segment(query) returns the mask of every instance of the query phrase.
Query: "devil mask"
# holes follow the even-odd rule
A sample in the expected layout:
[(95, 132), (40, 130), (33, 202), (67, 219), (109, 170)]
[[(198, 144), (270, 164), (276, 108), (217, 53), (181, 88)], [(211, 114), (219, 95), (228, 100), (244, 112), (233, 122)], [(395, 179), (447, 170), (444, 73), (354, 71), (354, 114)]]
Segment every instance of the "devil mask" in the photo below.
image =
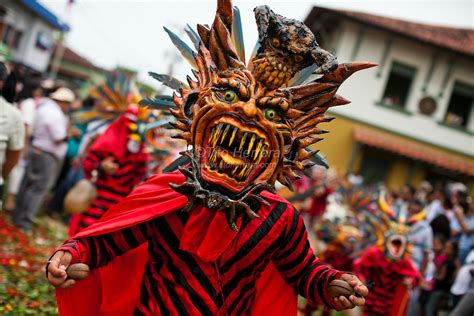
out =
[[(172, 96), (176, 107), (170, 111), (177, 118), (173, 126), (180, 131), (176, 137), (186, 140), (189, 149), (182, 153), (190, 158), (190, 166), (180, 169), (188, 180), (180, 185), (172, 185), (175, 190), (190, 197), (186, 210), (192, 210), (195, 203), (202, 203), (210, 209), (224, 211), (232, 228), (236, 229), (235, 221), (237, 217), (246, 214), (251, 217), (259, 216), (251, 208), (252, 201), (267, 204), (260, 194), (263, 190), (273, 191), (276, 180), (291, 187), (291, 181), (306, 169), (314, 165), (310, 160), (317, 152), (306, 149), (320, 140), (316, 135), (324, 133), (317, 124), (333, 120), (324, 114), (328, 107), (350, 103), (336, 94), (339, 85), (355, 71), (374, 66), (370, 63), (337, 64), (336, 58), (319, 47), (312, 32), (301, 22), (285, 18), (274, 13), (266, 6), (256, 8), (255, 12), (259, 33), (259, 47), (254, 57), (246, 64), (238, 8), (232, 8), (230, 1), (219, 0), (215, 18), (211, 28), (201, 25), (197, 25), (197, 34), (189, 26), (186, 31), (194, 44), (195, 50), (189, 47), (173, 33), (166, 29), (173, 42), (194, 68), (194, 78), (187, 76), (188, 85), (165, 75), (151, 74), (157, 79), (179, 91)], [(304, 85), (292, 86), (293, 82), (305, 82), (302, 73), (310, 66), (322, 75), (317, 79)], [(159, 97), (147, 103), (159, 104), (168, 102), (165, 98)]]

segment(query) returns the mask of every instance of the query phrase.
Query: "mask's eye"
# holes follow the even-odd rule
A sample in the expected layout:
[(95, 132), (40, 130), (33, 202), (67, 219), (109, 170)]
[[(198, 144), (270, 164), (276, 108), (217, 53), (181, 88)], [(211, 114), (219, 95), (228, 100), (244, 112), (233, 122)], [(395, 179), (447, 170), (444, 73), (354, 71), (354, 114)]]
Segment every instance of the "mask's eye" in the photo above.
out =
[(294, 55), (293, 57), (295, 62), (299, 62), (298, 63), (302, 61), (303, 61), (304, 57), (303, 59), (303, 56), (299, 55)]
[(225, 90), (223, 94), (223, 98), (226, 102), (230, 103), (234, 103), (238, 101), (239, 99), (236, 93), (232, 90)]
[(271, 108), (267, 108), (263, 110), (264, 117), (268, 120), (271, 121), (276, 121), (280, 120), (280, 117), (278, 113), (275, 109)]
[(271, 42), (272, 46), (277, 48), (280, 47), (280, 43), (281, 44), (279, 39), (274, 37), (274, 38), (271, 39)]

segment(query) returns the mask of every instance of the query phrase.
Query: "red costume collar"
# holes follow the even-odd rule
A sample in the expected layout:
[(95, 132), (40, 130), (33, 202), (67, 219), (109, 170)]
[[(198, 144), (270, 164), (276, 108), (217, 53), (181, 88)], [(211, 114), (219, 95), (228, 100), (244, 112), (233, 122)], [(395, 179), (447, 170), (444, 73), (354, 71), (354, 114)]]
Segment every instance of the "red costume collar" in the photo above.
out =
[[(187, 197), (171, 189), (169, 183), (182, 184), (186, 179), (179, 171), (154, 176), (134, 191), (124, 200), (108, 210), (100, 220), (72, 237), (74, 239), (105, 234), (127, 228), (182, 209), (189, 202)], [(189, 219), (184, 229), (179, 248), (196, 255), (205, 261), (214, 262), (222, 253), (232, 241), (238, 233), (229, 227), (224, 212), (210, 210), (200, 205), (191, 211)], [(263, 191), (262, 196), (269, 202), (287, 202), (276, 195)], [(236, 223), (240, 229), (241, 218)]]

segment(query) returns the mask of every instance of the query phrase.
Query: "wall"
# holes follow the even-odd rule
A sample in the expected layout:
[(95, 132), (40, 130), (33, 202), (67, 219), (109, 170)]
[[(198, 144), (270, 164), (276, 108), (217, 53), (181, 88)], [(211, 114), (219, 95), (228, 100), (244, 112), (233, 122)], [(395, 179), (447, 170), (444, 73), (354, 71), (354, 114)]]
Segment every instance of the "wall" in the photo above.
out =
[[(379, 132), (381, 130), (339, 115), (331, 115), (337, 118), (331, 122), (326, 124), (322, 124), (322, 128), (330, 132), (323, 135), (324, 139), (313, 146), (313, 150), (319, 149), (321, 154), (327, 159), (330, 167), (340, 174), (349, 171), (349, 167), (352, 165), (351, 171), (358, 172), (364, 155), (364, 148), (356, 149), (357, 144), (353, 136), (353, 130), (359, 127), (369, 128)], [(421, 162), (414, 161), (408, 158), (402, 157), (392, 153), (380, 151), (380, 155), (391, 161), (388, 170), (385, 183), (391, 190), (397, 190), (407, 183), (417, 187), (425, 178), (430, 166)], [(474, 180), (467, 177), (460, 176), (457, 180), (466, 184), (474, 194)], [(343, 110), (347, 110), (354, 105), (352, 104), (339, 107)], [(446, 150), (441, 149), (441, 152), (454, 154)]]
[[(351, 106), (335, 108), (332, 112), (374, 125), (399, 134), (470, 156), (474, 156), (474, 132), (472, 123), (469, 132), (458, 130), (438, 124), (444, 117), (448, 104), (454, 82), (460, 80), (474, 86), (474, 59), (468, 60), (442, 51), (438, 51), (430, 47), (397, 37), (392, 37), (391, 50), (384, 54), (389, 34), (378, 30), (363, 27), (351, 22), (345, 22), (342, 26), (337, 49), (337, 55), (340, 62), (351, 61), (352, 57), (359, 61), (372, 61), (380, 64), (380, 66), (357, 73), (342, 85), (338, 93), (352, 101)], [(375, 104), (382, 98), (391, 64), (393, 60), (417, 67), (417, 71), (407, 103), (406, 112), (395, 111)], [(426, 94), (433, 96), (437, 101), (437, 109), (431, 118), (418, 113), (418, 101)], [(430, 81), (425, 92), (423, 90), (431, 64), (432, 57), (434, 53), (438, 54)], [(450, 60), (454, 60), (452, 73), (444, 86), (446, 75), (449, 69)], [(364, 31), (361, 37), (359, 31)], [(386, 61), (382, 61), (386, 54)]]
[(33, 68), (38, 71), (43, 72), (46, 70), (52, 53), (51, 49), (47, 50), (42, 50), (36, 47), (36, 43), (38, 35), (41, 32), (52, 39), (53, 39), (53, 28), (37, 17), (30, 12), (24, 9), (23, 6), (17, 4), (10, 0), (6, 0), (4, 5), (8, 11), (6, 19), (7, 23), (14, 26), (14, 28), (22, 32), (22, 36), (20, 40), (18, 48), (12, 50), (13, 59), (17, 62), (20, 62)]

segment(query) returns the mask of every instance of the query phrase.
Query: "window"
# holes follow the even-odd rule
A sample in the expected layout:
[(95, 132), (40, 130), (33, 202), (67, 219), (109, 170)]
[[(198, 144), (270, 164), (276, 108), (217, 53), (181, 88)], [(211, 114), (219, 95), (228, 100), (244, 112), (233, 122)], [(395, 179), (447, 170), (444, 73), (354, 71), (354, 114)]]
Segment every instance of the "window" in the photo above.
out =
[(468, 128), (469, 118), (473, 110), (474, 94), (474, 87), (459, 82), (455, 82), (452, 94), (449, 101), (448, 106), (444, 120), (444, 123), (451, 126), (461, 128)]
[(5, 23), (2, 21), (0, 21), (0, 42), (2, 42), (4, 30), (5, 28)]
[(386, 157), (390, 156), (382, 151), (372, 148), (368, 147), (364, 147), (363, 156), (359, 172), (363, 176), (365, 183), (375, 183), (384, 182), (386, 178), (390, 164), (390, 160)]
[(404, 108), (410, 91), (411, 86), (415, 76), (416, 70), (414, 67), (408, 66), (397, 62), (393, 62), (389, 75), (383, 96), (382, 101), (383, 105), (391, 106), (400, 108)]
[(10, 35), (13, 30), (11, 26), (7, 24), (7, 25), (4, 26), (4, 30), (2, 36), (2, 42), (6, 44), (8, 44), (8, 39)]

